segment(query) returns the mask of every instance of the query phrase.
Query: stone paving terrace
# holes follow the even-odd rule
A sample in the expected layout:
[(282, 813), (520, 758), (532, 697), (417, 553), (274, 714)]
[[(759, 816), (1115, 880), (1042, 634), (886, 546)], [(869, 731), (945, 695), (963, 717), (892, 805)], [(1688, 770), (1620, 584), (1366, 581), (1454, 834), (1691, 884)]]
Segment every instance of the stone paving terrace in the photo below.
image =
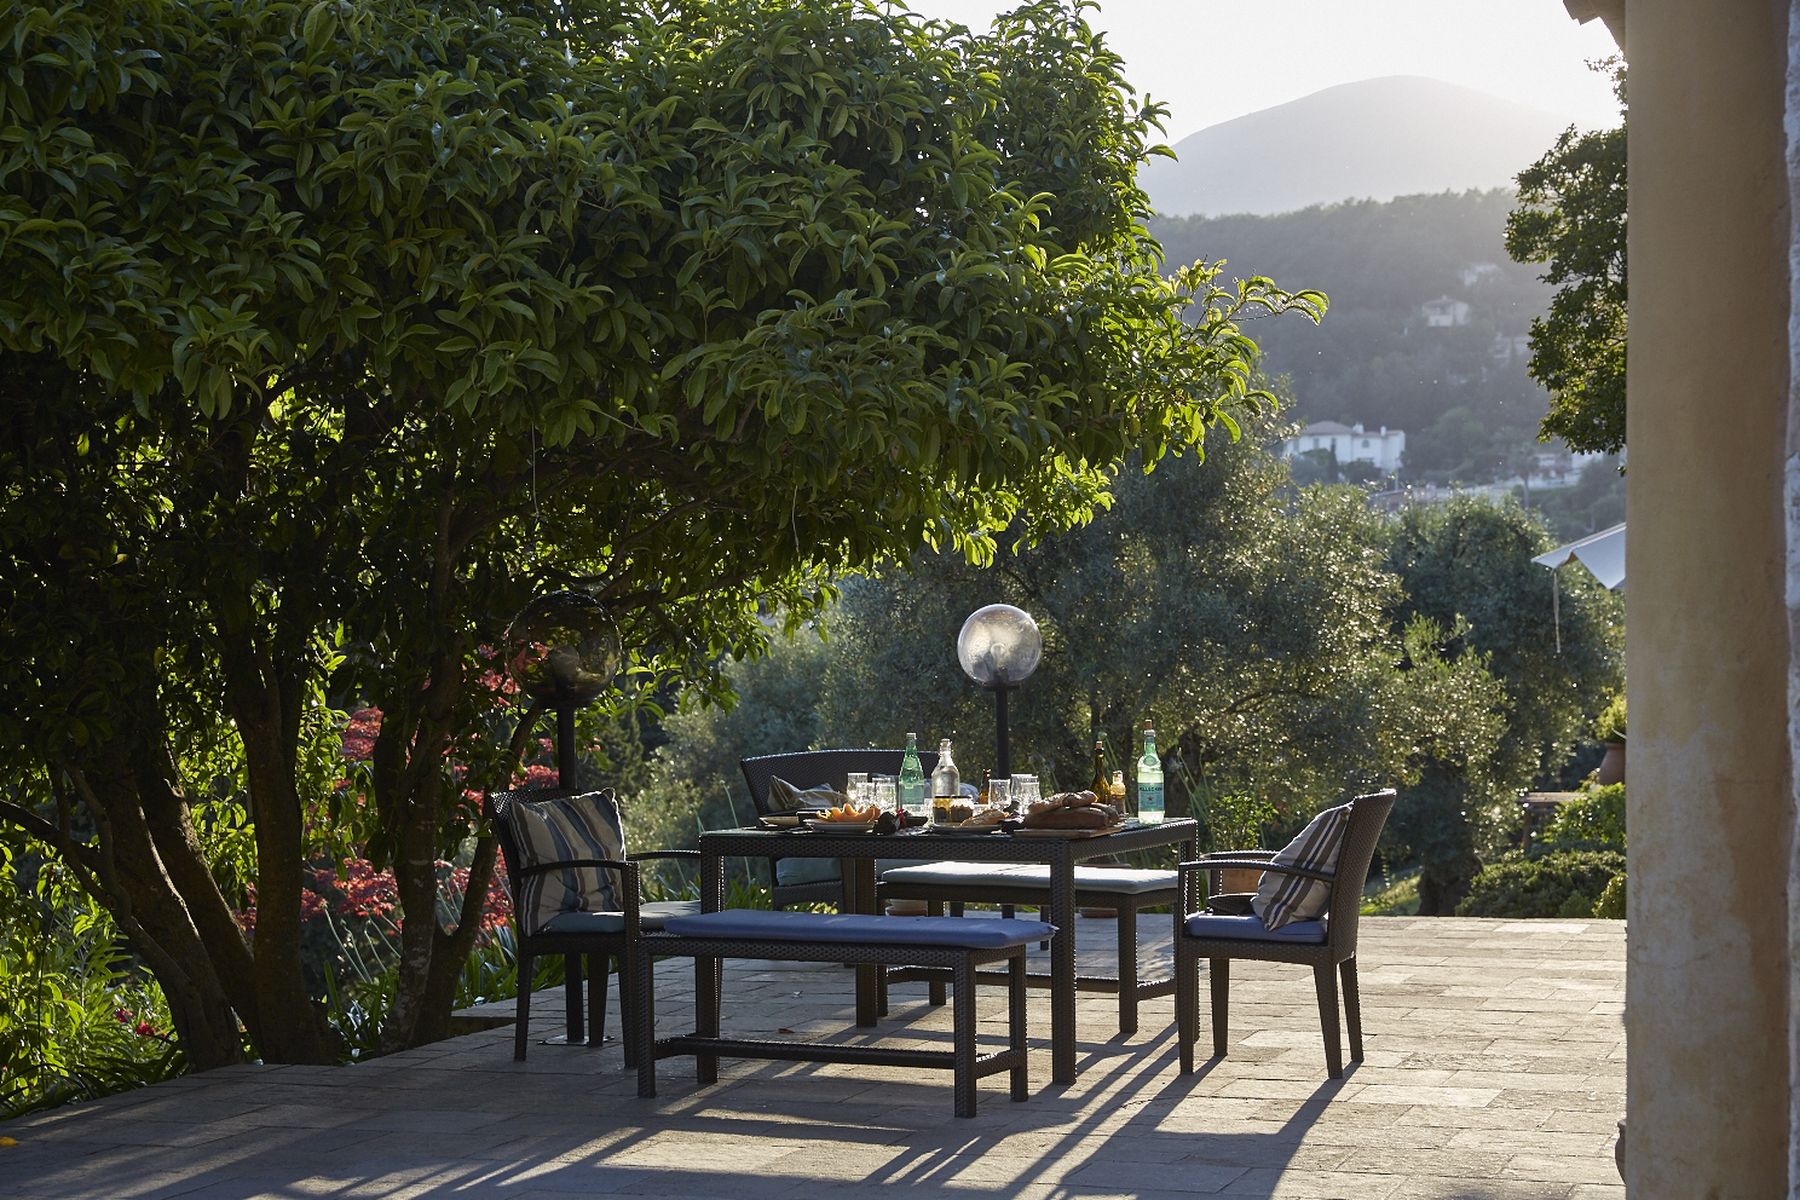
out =
[[(1034, 1041), (1031, 1100), (1009, 1103), (1004, 1074), (983, 1081), (977, 1118), (952, 1117), (949, 1073), (725, 1060), (718, 1086), (696, 1088), (691, 1058), (661, 1063), (659, 1099), (641, 1102), (618, 1049), (533, 1045), (526, 1064), (510, 1061), (510, 1027), (499, 1027), (350, 1068), (242, 1066), (0, 1125), (0, 1196), (25, 1198), (502, 1197), (515, 1200), (610, 1196), (767, 1198), (850, 1197), (897, 1185), (962, 1197), (1068, 1198), (1141, 1197), (1596, 1200), (1624, 1195), (1611, 1154), (1615, 1123), (1624, 1110), (1624, 927), (1622, 922), (1364, 918), (1360, 953), (1367, 1059), (1335, 1083), (1326, 1077), (1310, 972), (1276, 964), (1234, 962), (1231, 1055), (1210, 1065), (1204, 980), (1200, 1073), (1178, 1075), (1171, 998), (1147, 1002), (1139, 1034), (1116, 1041), (1116, 999), (1083, 994), (1079, 1082), (1064, 1090), (1050, 1085), (1047, 1043)], [(826, 965), (727, 963), (725, 1032), (868, 1038), (852, 1026), (853, 972)], [(948, 1045), (949, 1011), (926, 1005), (923, 984), (897, 986), (882, 1035)], [(659, 1031), (691, 1028), (691, 964), (671, 961), (659, 973)], [(1081, 921), (1082, 969), (1106, 969), (1112, 921)], [(546, 992), (534, 1004), (534, 1033), (554, 1034), (561, 1019), (561, 993)], [(981, 988), (984, 1032), (1001, 1030), (1003, 989)], [(1047, 993), (1033, 992), (1031, 1021), (1048, 1029)]]

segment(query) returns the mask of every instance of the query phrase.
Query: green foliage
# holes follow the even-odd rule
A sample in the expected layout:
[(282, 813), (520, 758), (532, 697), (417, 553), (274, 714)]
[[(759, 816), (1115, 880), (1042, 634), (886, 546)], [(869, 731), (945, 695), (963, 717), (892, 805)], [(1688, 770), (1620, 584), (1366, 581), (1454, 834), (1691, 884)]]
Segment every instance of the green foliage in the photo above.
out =
[(1625, 741), (1627, 736), (1627, 694), (1621, 689), (1608, 702), (1596, 719), (1593, 728), (1594, 737), (1600, 742)]
[(1481, 654), (1504, 687), (1506, 730), (1500, 746), (1500, 778), (1509, 789), (1523, 788), (1542, 773), (1559, 765), (1592, 717), (1587, 698), (1608, 694), (1621, 682), (1623, 614), (1621, 601), (1584, 573), (1565, 573), (1560, 596), (1560, 652), (1551, 604), (1549, 573), (1530, 559), (1551, 546), (1540, 522), (1514, 504), (1464, 498), (1442, 506), (1415, 506), (1404, 511), (1387, 562), (1400, 577), (1405, 598), (1398, 610), (1400, 620), (1423, 616), (1456, 633), (1444, 647), (1446, 655)]
[(700, 830), (741, 825), (752, 821), (755, 812), (736, 763), (744, 756), (818, 747), (823, 734), (817, 710), (820, 679), (828, 651), (815, 626), (807, 625), (787, 636), (773, 640), (761, 656), (735, 661), (725, 668), (734, 698), (719, 705), (690, 704), (685, 710), (669, 714), (662, 724), (667, 738), (650, 764), (648, 781), (640, 793), (625, 800), (633, 843), (649, 847), (691, 846)]
[(1549, 152), (1518, 176), (1519, 206), (1507, 219), (1506, 248), (1516, 261), (1548, 264), (1542, 279), (1556, 287), (1547, 315), (1532, 321), (1530, 373), (1551, 392), (1551, 407), (1541, 426), (1542, 437), (1560, 436), (1577, 450), (1616, 452), (1623, 448), (1626, 434), (1627, 288), (1627, 196), (1626, 67), (1616, 57), (1594, 65), (1611, 75), (1621, 110), (1621, 124), (1614, 129), (1585, 133), (1568, 128)]
[(1625, 919), (1627, 915), (1627, 877), (1623, 871), (1612, 877), (1605, 886), (1592, 911), (1592, 916), (1605, 919)]
[(1613, 850), (1558, 851), (1531, 856), (1515, 853), (1482, 868), (1456, 911), (1459, 916), (1496, 917), (1585, 917), (1593, 914), (1597, 900), (1625, 870), (1625, 855)]
[(1405, 916), (1417, 915), (1419, 911), (1418, 874), (1415, 869), (1391, 877), (1384, 872), (1371, 880), (1365, 889), (1365, 897), (1361, 909), (1362, 915)]
[(1626, 847), (1626, 800), (1625, 785), (1621, 784), (1591, 787), (1578, 798), (1563, 804), (1543, 834), (1543, 844), (1555, 849), (1604, 848), (1624, 851)]
[(1395, 851), (1422, 863), (1421, 912), (1443, 914), (1454, 909), (1479, 867), (1478, 851), (1494, 849), (1513, 820), (1507, 806), (1514, 795), (1560, 765), (1591, 716), (1583, 702), (1618, 685), (1622, 663), (1622, 612), (1618, 600), (1590, 578), (1568, 578), (1561, 600), (1561, 651), (1557, 649), (1547, 573), (1530, 559), (1550, 545), (1542, 525), (1516, 505), (1461, 499), (1444, 506), (1410, 508), (1403, 513), (1389, 548), (1388, 564), (1401, 577), (1404, 600), (1396, 607), (1396, 620), (1429, 620), (1448, 634), (1437, 650), (1447, 661), (1478, 660), (1501, 687), (1490, 711), (1503, 725), (1485, 774), (1444, 766), (1426, 771), (1420, 785), (1402, 796), (1390, 821), (1389, 840)]
[[(722, 665), (767, 643), (771, 610), (802, 624), (846, 572), (903, 562), (923, 544), (986, 561), (1003, 527), (1036, 533), (1080, 525), (1105, 503), (1117, 463), (1175, 456), (1264, 403), (1243, 318), (1293, 311), (1316, 319), (1325, 300), (1196, 265), (1166, 279), (1136, 177), (1161, 113), (1126, 88), (1118, 61), (1072, 3), (1033, 2), (978, 35), (863, 0), (528, 5), (384, 0), (348, 5), (242, 0), (32, 2), (0, 10), (0, 203), (0, 385), (10, 424), (0, 451), (0, 589), (13, 599), (0, 643), (0, 745), (29, 802), (0, 810), (34, 832), (37, 807), (110, 821), (136, 863), (117, 890), (84, 876), (115, 911), (140, 914), (133, 938), (152, 962), (200, 964), (191, 990), (170, 995), (199, 1066), (237, 1057), (236, 1010), (265, 1059), (329, 1059), (329, 1029), (306, 999), (299, 904), (306, 858), (345, 820), (377, 864), (393, 862), (408, 921), (390, 1043), (426, 1037), (472, 931), (437, 928), (434, 862), (477, 831), (474, 794), (509, 776), (495, 649), (512, 614), (543, 586), (581, 585), (608, 605), (632, 654), (611, 711), (654, 697), (727, 694)], [(354, 810), (309, 827), (311, 803), (338, 790), (306, 768), (327, 713), (355, 698), (384, 714)], [(241, 745), (243, 813), (204, 813), (213, 780), (170, 770), (186, 745)], [(228, 910), (254, 877), (260, 902), (256, 940), (246, 947)], [(59, 831), (57, 853), (83, 863), (97, 844)]]
[[(170, 1017), (161, 990), (131, 964), (105, 911), (70, 884), (65, 872), (27, 846), (22, 854), (0, 845), (0, 1119), (139, 1087), (178, 1075), (186, 1066), (181, 1050), (170, 1035)], [(31, 883), (20, 879), (20, 863), (30, 864)]]
[(1197, 794), (1191, 800), (1193, 815), (1203, 821), (1206, 828), (1208, 851), (1222, 851), (1263, 848), (1263, 830), (1277, 822), (1280, 815), (1275, 806), (1265, 798), (1254, 794), (1241, 792), (1216, 795)]

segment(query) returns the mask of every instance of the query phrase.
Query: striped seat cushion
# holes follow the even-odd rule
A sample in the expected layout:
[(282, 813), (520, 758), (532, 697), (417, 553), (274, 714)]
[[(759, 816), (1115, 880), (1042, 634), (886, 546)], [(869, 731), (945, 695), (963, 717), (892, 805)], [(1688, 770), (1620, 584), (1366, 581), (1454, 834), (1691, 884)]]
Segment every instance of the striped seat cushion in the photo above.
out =
[[(1267, 930), (1273, 931), (1291, 923), (1316, 919), (1324, 913), (1330, 901), (1331, 885), (1324, 881), (1273, 871), (1264, 871), (1251, 908)], [(1351, 809), (1345, 805), (1322, 811), (1285, 847), (1274, 856), (1273, 863), (1330, 872), (1335, 870)]]
[[(585, 859), (623, 860), (627, 855), (622, 823), (612, 791), (604, 790), (580, 795), (519, 803), (513, 809), (513, 826), (521, 857), (520, 869)], [(526, 874), (521, 884), (519, 920), (527, 936), (543, 931), (560, 912), (615, 912), (622, 907), (623, 880), (615, 869), (595, 867), (571, 867)]]

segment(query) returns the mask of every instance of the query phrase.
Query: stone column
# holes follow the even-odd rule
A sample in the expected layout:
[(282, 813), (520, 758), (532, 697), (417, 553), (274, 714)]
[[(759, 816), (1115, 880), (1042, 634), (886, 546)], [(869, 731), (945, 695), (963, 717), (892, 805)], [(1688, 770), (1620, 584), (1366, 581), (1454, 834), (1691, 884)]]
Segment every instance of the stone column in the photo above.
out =
[(1784, 128), (1789, 4), (1774, 0), (1695, 5), (1688, 0), (1633, 0), (1629, 9), (1631, 350), (1629, 382), (1628, 671), (1631, 701), (1628, 1184), (1640, 1197), (1776, 1197), (1788, 1195), (1790, 972), (1788, 885), (1794, 816), (1788, 735), (1789, 653), (1784, 488), (1790, 381), (1789, 210)]

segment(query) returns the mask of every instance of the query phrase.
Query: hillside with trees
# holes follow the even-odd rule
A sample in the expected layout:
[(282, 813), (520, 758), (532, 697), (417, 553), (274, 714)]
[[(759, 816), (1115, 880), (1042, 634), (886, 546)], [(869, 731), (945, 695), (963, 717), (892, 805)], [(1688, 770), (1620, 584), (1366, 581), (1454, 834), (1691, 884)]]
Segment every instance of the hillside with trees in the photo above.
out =
[[(1526, 373), (1525, 335), (1549, 302), (1550, 288), (1538, 279), (1541, 267), (1513, 262), (1503, 244), (1507, 218), (1517, 201), (1511, 190), (1497, 189), (1316, 206), (1280, 215), (1158, 218), (1151, 229), (1164, 246), (1168, 270), (1198, 260), (1226, 259), (1232, 277), (1270, 276), (1325, 291), (1332, 305), (1319, 326), (1267, 321), (1254, 327), (1266, 353), (1266, 370), (1289, 377), (1298, 421), (1330, 420), (1406, 430), (1408, 479), (1431, 482), (1481, 482), (1511, 474), (1513, 465), (1543, 448), (1535, 441), (1548, 396)], [(1449, 298), (1455, 325), (1433, 327), (1423, 306)]]

